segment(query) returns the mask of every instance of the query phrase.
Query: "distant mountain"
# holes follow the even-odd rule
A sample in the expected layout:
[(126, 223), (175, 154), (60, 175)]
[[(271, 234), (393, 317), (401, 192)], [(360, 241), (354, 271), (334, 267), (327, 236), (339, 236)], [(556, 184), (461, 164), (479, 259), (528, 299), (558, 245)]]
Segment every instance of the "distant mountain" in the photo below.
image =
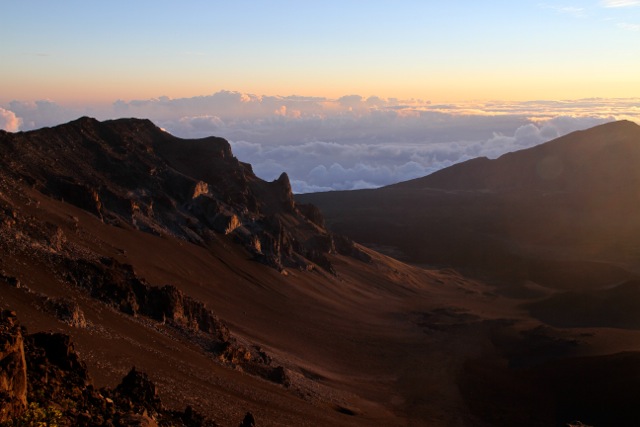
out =
[(630, 121), (619, 121), (602, 125), (583, 131), (578, 131), (552, 141), (524, 150), (508, 153), (497, 159), (478, 158), (448, 167), (425, 177), (389, 186), (388, 188), (409, 189), (433, 189), (452, 190), (530, 193), (535, 192), (559, 192), (584, 195), (588, 197), (600, 196), (604, 192), (634, 191), (640, 181), (640, 171), (637, 167), (640, 156), (640, 126)]
[(317, 204), (325, 214), (329, 228), (412, 263), (439, 266), (453, 266), (467, 272), (518, 286), (531, 282), (554, 288), (591, 288), (616, 283), (634, 276), (640, 269), (640, 167), (640, 126), (628, 121), (619, 121), (576, 132), (529, 149), (506, 154), (495, 160), (479, 158), (452, 166), (425, 177), (375, 190), (299, 195), (296, 200)]

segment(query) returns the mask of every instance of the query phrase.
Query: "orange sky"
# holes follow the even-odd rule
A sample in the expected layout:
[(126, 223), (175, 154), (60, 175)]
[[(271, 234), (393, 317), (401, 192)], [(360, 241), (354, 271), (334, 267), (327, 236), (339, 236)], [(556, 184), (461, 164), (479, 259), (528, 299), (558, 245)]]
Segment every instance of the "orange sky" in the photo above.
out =
[(13, 100), (51, 99), (59, 103), (88, 103), (151, 98), (166, 95), (175, 98), (208, 95), (225, 89), (261, 95), (297, 95), (336, 97), (349, 94), (371, 96), (426, 99), (436, 103), (483, 99), (521, 100), (640, 96), (640, 8), (637, 1), (601, 0), (587, 3), (568, 0), (561, 4), (534, 1), (502, 2), (426, 2), (413, 0), (357, 2), (332, 0), (320, 3), (283, 0), (262, 4), (184, 2), (180, 8), (168, 3), (145, 0), (134, 2), (83, 3), (38, 1), (12, 2), (3, 6), (3, 15), (8, 17), (0, 28), (3, 46), (0, 50), (0, 107)]

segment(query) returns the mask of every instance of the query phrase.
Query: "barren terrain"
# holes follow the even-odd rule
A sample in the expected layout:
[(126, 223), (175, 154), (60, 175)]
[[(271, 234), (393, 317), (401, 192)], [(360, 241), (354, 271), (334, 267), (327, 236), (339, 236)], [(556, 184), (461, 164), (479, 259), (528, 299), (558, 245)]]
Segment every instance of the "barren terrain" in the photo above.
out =
[[(273, 183), (263, 182), (222, 147), (207, 153), (207, 142), (188, 143), (194, 153), (171, 146), (182, 143), (144, 121), (97, 122), (85, 119), (38, 134), (0, 134), (2, 146), (0, 308), (14, 310), (29, 332), (56, 331), (70, 335), (96, 386), (115, 387), (134, 365), (157, 385), (163, 404), (180, 411), (188, 404), (222, 426), (236, 426), (250, 410), (260, 426), (466, 426), (563, 425), (574, 420), (598, 426), (632, 426), (640, 421), (635, 409), (640, 386), (640, 333), (633, 309), (637, 287), (630, 264), (594, 268), (588, 290), (571, 281), (555, 287), (532, 276), (512, 287), (480, 274), (470, 278), (434, 259), (431, 267), (408, 265), (325, 230), (320, 213), (293, 200), (286, 175)], [(69, 165), (43, 153), (54, 143), (71, 152), (87, 148), (96, 154), (96, 164), (80, 155)], [(394, 224), (363, 223), (370, 236), (399, 233), (410, 213), (398, 218), (391, 210), (386, 215)], [(423, 246), (448, 250), (450, 243), (445, 232)], [(321, 205), (334, 229), (344, 233), (334, 210)], [(579, 260), (586, 266), (570, 270), (569, 278), (594, 265), (594, 260)], [(624, 314), (616, 317), (608, 307), (625, 305)], [(358, 221), (379, 218), (373, 209), (370, 215), (357, 214)], [(565, 264), (536, 272), (567, 271)], [(107, 177), (116, 162), (128, 166)], [(613, 278), (624, 285), (606, 291)], [(70, 308), (71, 316), (61, 313), (60, 306)], [(345, 198), (358, 201), (361, 192)], [(379, 245), (394, 244), (380, 237)]]

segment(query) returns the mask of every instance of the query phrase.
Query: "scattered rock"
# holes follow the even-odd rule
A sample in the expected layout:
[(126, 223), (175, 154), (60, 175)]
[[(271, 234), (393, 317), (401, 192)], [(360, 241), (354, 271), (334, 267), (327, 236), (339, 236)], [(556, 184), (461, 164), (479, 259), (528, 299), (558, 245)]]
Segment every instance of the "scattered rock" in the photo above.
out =
[(22, 287), (21, 283), (19, 279), (15, 277), (6, 275), (4, 272), (0, 272), (0, 279), (10, 286), (16, 288), (20, 288)]
[(45, 308), (56, 316), (61, 321), (71, 326), (79, 328), (87, 328), (87, 323), (84, 314), (77, 302), (68, 299), (63, 297), (56, 298), (46, 298), (45, 303)]

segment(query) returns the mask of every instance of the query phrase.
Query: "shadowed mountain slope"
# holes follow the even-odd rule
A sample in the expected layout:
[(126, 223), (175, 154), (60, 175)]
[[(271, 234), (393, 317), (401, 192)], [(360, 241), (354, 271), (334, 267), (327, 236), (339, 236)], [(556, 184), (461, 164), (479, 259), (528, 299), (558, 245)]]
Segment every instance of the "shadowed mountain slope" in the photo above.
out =
[(480, 158), (458, 164), (425, 177), (375, 190), (299, 195), (298, 200), (317, 204), (323, 211), (331, 229), (348, 235), (356, 240), (416, 264), (451, 266), (515, 286), (533, 283), (554, 288), (591, 288), (615, 284), (635, 276), (640, 265), (640, 221), (637, 214), (640, 204), (640, 127), (632, 122), (621, 121), (570, 134), (536, 147), (504, 155), (495, 160)]
[(640, 173), (636, 167), (640, 158), (640, 126), (630, 121), (619, 121), (598, 126), (587, 130), (574, 132), (558, 139), (524, 150), (508, 153), (497, 159), (478, 158), (449, 167), (425, 177), (389, 186), (388, 188), (405, 189), (429, 189), (529, 193), (540, 192), (565, 192), (571, 194), (589, 193), (586, 197), (600, 196), (604, 193), (618, 193), (622, 191), (633, 191), (637, 194), (640, 181)]

